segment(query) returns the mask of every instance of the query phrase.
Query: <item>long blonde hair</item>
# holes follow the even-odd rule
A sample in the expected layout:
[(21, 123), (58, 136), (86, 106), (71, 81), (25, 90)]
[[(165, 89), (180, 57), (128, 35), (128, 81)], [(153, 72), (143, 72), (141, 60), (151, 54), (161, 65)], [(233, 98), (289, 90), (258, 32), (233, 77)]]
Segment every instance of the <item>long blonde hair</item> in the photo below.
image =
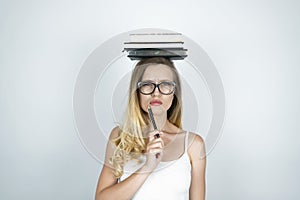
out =
[(143, 75), (148, 66), (155, 64), (163, 64), (169, 66), (173, 73), (174, 80), (176, 83), (176, 87), (173, 100), (171, 106), (167, 112), (167, 117), (169, 121), (177, 127), (182, 128), (182, 100), (181, 85), (178, 73), (172, 61), (168, 59), (160, 57), (153, 57), (140, 60), (135, 67), (132, 73), (131, 78), (129, 89), (128, 106), (125, 115), (125, 119), (123, 124), (120, 128), (118, 136), (112, 142), (115, 144), (116, 148), (112, 157), (110, 160), (112, 165), (114, 169), (114, 174), (116, 178), (120, 178), (123, 173), (123, 168), (126, 162), (131, 159), (136, 158), (142, 154), (146, 150), (147, 140), (143, 135), (142, 129), (147, 126), (148, 122), (148, 114), (140, 107), (139, 100), (139, 95), (137, 85), (138, 82), (141, 81)]

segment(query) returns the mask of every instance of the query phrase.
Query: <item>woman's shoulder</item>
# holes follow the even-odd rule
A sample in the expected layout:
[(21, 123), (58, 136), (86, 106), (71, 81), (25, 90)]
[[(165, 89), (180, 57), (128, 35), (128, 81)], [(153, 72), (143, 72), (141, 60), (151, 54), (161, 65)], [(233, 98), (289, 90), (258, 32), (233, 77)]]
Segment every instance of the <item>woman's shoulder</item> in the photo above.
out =
[(109, 138), (109, 140), (114, 140), (119, 137), (120, 133), (120, 128), (121, 127), (118, 126), (114, 127), (111, 131)]
[(205, 149), (205, 143), (203, 138), (198, 134), (193, 132), (189, 132), (188, 139), (188, 153), (191, 161), (196, 158), (201, 158), (205, 157), (206, 154)]
[(201, 135), (193, 132), (186, 132), (188, 133), (189, 141), (190, 146), (194, 144), (195, 145), (200, 145), (204, 143), (204, 141), (202, 137), (200, 136)]

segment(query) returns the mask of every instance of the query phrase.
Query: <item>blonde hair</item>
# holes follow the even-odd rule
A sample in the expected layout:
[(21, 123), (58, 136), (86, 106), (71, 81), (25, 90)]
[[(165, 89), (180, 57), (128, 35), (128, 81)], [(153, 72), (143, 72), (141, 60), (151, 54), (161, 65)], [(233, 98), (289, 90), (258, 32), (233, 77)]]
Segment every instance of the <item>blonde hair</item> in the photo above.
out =
[(140, 60), (135, 67), (132, 73), (131, 78), (129, 89), (128, 106), (125, 115), (125, 119), (123, 124), (120, 128), (118, 136), (111, 141), (115, 144), (116, 148), (112, 157), (110, 160), (114, 170), (114, 174), (116, 178), (120, 178), (123, 173), (123, 168), (126, 162), (129, 160), (137, 158), (146, 150), (147, 140), (143, 135), (143, 127), (146, 127), (148, 123), (148, 114), (140, 107), (139, 100), (139, 94), (137, 84), (141, 80), (144, 73), (148, 66), (155, 64), (163, 64), (169, 66), (173, 73), (174, 80), (176, 83), (176, 88), (174, 93), (174, 97), (171, 106), (167, 112), (167, 117), (169, 121), (177, 127), (182, 128), (182, 100), (181, 85), (178, 73), (172, 61), (166, 58), (158, 57), (153, 57)]

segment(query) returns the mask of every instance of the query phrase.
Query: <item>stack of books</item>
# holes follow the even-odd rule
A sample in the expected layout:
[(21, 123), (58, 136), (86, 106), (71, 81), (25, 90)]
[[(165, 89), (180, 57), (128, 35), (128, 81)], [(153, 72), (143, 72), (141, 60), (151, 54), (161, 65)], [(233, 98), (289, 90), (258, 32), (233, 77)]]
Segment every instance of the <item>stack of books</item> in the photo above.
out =
[(183, 45), (184, 43), (182, 39), (182, 34), (178, 33), (138, 33), (134, 34), (129, 34), (130, 42), (124, 42), (124, 51), (128, 51), (128, 57), (132, 60), (137, 60), (148, 57), (164, 57), (175, 60), (181, 60), (187, 57), (187, 49), (185, 49)]

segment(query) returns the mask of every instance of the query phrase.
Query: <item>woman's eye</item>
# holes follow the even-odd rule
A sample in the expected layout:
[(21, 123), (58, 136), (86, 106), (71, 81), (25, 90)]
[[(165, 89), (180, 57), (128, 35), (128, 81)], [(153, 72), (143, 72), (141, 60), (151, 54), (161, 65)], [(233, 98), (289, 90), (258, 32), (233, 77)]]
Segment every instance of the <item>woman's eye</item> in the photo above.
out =
[(145, 87), (152, 87), (154, 85), (150, 83), (146, 83), (142, 85)]
[(169, 82), (162, 82), (161, 84), (165, 86), (168, 86), (172, 84)]

